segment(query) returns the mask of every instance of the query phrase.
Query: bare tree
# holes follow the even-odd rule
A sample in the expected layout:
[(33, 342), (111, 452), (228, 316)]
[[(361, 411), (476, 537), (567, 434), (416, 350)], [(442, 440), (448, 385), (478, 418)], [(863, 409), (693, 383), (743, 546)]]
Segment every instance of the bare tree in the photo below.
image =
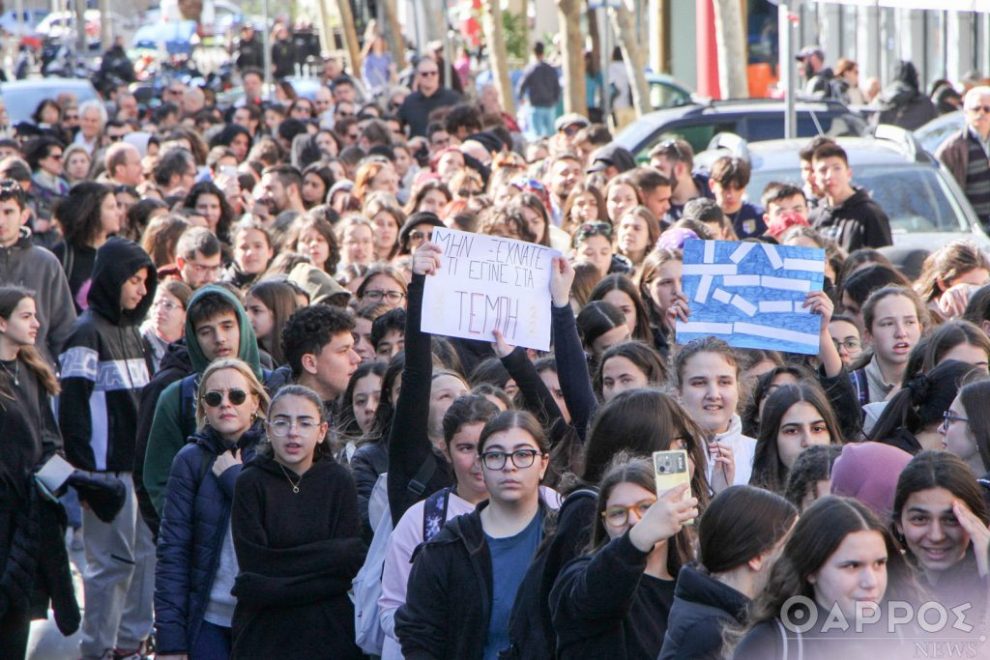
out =
[[(355, 75), (359, 75), (361, 70), (361, 54), (360, 45), (354, 22), (354, 19), (349, 0), (337, 0), (336, 4), (341, 21), (341, 27), (343, 34), (345, 45), (348, 52), (351, 68), (351, 72)], [(331, 0), (319, 0), (322, 2), (328, 2)], [(332, 43), (332, 38), (328, 40)]]
[(649, 98), (649, 92), (645, 74), (646, 62), (646, 54), (638, 42), (637, 38), (634, 13), (634, 0), (622, 0), (617, 7), (609, 8), (609, 14), (621, 49), (632, 91), (633, 101), (632, 105), (639, 117), (651, 110)]
[(508, 60), (503, 33), (501, 0), (487, 0), (483, 4), (483, 11), (482, 24), (485, 36), (486, 48), (489, 55), (494, 84), (499, 97), (500, 103), (504, 111), (511, 114), (515, 113), (514, 98), (508, 68)]
[(383, 11), (385, 28), (384, 32), (388, 38), (389, 49), (393, 60), (397, 68), (401, 70), (404, 66), (405, 48), (404, 38), (401, 25), (398, 18), (398, 13), (396, 5), (396, 0), (381, 0), (381, 4)]
[(586, 10), (584, 0), (556, 0), (559, 22), (563, 29), (563, 36), (561, 43), (564, 84), (564, 111), (587, 115), (587, 108), (584, 51), (584, 39), (579, 21)]
[(715, 0), (714, 5), (716, 41), (720, 91), (723, 98), (744, 98), (749, 96), (746, 69), (746, 58), (744, 30), (740, 0)]

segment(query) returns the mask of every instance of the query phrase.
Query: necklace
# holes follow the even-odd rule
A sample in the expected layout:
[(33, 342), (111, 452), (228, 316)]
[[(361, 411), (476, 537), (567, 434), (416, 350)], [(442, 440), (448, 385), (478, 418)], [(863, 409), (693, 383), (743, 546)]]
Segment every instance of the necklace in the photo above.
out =
[(12, 379), (15, 386), (19, 386), (19, 363), (15, 358), (14, 363), (14, 368), (12, 371), (8, 366), (7, 361), (0, 361), (0, 366), (2, 366), (4, 370)]
[(299, 477), (298, 481), (294, 483), (290, 477), (288, 473), (282, 464), (278, 463), (279, 466), (290, 485), (294, 494), (298, 494), (300, 491), (299, 485), (301, 482), (302, 477)]

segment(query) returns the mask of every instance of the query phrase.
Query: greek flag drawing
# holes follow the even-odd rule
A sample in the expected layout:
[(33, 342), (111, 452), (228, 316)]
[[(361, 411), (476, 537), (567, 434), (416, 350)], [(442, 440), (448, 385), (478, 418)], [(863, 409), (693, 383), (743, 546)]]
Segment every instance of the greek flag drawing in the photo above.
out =
[(824, 249), (750, 242), (690, 240), (684, 244), (682, 286), (691, 310), (688, 322), (678, 322), (676, 328), (677, 344), (684, 344), (696, 338), (715, 336), (738, 348), (762, 349), (807, 354), (818, 354), (821, 317), (802, 308), (807, 293), (822, 290), (824, 281)]

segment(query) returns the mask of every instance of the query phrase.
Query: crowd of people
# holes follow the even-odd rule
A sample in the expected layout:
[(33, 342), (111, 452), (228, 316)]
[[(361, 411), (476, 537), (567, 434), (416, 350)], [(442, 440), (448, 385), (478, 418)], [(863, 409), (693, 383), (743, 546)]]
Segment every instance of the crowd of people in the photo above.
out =
[[(990, 592), (990, 420), (983, 405), (990, 393), (990, 260), (970, 242), (953, 242), (935, 249), (912, 279), (879, 252), (893, 238), (885, 211), (855, 181), (842, 145), (824, 136), (808, 142), (793, 183), (774, 182), (748, 202), (749, 162), (727, 155), (698, 172), (690, 144), (680, 138), (659, 142), (643, 164), (613, 142), (608, 128), (575, 114), (539, 117), (548, 138), (526, 141), (490, 86), (469, 97), (441, 85), (442, 61), (427, 55), (416, 61), (411, 89), (367, 84), (330, 60), (314, 98), (299, 97), (283, 80), (268, 100), (261, 71), (244, 62), (242, 97), (220, 108), (201, 90), (172, 81), (160, 106), (145, 112), (125, 88), (81, 106), (68, 94), (41, 102), (33, 119), (0, 141), (0, 657), (24, 657), (32, 621), (50, 615), (65, 636), (81, 630), (79, 653), (85, 659), (358, 658), (682, 658), (891, 657), (951, 641), (983, 651)], [(682, 287), (683, 246), (697, 239), (744, 240), (824, 249), (825, 290), (808, 294), (803, 309), (821, 318), (815, 356), (735, 349), (715, 337), (678, 343), (675, 324), (692, 313)], [(441, 248), (430, 239), (437, 226), (515, 239), (557, 249), (550, 275), (552, 352), (515, 347), (496, 331), (492, 342), (429, 335), (421, 330), (425, 283), (445, 265)], [(968, 127), (951, 153), (975, 206), (987, 199), (990, 88), (974, 88), (965, 97)], [(690, 483), (657, 493), (652, 453), (685, 450)], [(887, 617), (895, 604), (922, 609), (934, 603), (962, 615), (968, 628), (934, 630), (923, 617)], [(83, 594), (74, 592), (68, 550), (84, 548)], [(534, 100), (549, 92), (536, 74), (525, 85)]]

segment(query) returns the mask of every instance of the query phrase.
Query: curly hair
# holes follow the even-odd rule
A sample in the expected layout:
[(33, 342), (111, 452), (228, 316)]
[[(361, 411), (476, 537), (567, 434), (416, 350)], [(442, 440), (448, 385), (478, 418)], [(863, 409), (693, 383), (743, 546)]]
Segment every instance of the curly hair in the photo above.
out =
[(357, 325), (353, 316), (350, 312), (338, 308), (325, 305), (314, 305), (299, 309), (292, 314), (282, 332), (282, 350), (295, 378), (302, 374), (302, 357), (306, 354), (317, 354), (337, 335), (345, 332), (351, 333)]

